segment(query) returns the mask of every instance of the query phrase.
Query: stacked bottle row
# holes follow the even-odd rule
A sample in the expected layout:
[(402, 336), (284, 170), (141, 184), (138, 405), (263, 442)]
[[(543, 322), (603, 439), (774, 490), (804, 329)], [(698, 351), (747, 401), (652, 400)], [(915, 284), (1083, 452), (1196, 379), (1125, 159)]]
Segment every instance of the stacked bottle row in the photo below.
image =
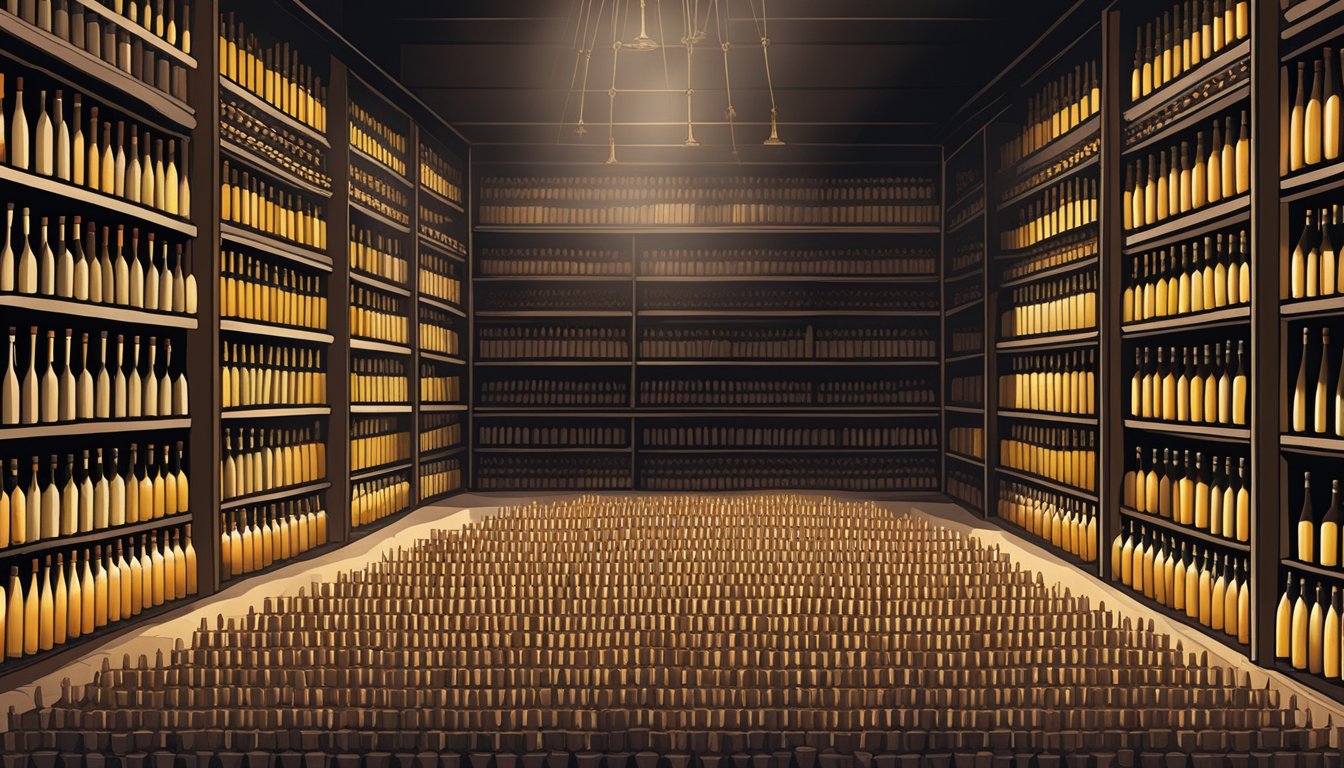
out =
[(1000, 484), (996, 513), (998, 517), (1084, 562), (1096, 562), (1098, 554), (1097, 505), (1051, 491), (1016, 482), (1004, 482)]
[(320, 347), (278, 346), (266, 343), (222, 342), (222, 365), (221, 408), (293, 406), (322, 406), (327, 404), (326, 350)]
[(1227, 48), (1250, 36), (1249, 0), (1180, 0), (1155, 20), (1134, 28), (1135, 52), (1130, 81), (1130, 102), (1136, 102), (1170, 83)]
[(1192, 156), (1190, 141), (1184, 138), (1175, 146), (1126, 162), (1123, 206), (1123, 226), (1126, 231), (1141, 229), (1248, 192), (1250, 188), (1250, 134), (1248, 113), (1243, 109), (1239, 129), (1230, 114), (1221, 120), (1214, 119), (1209, 135), (1203, 130), (1196, 132)]
[(478, 355), (480, 359), (513, 360), (524, 358), (544, 359), (549, 358), (584, 359), (629, 359), (628, 327), (581, 326), (551, 326), (529, 325), (525, 326), (485, 325), (478, 329)]
[(512, 283), (490, 284), (478, 287), (475, 298), (478, 311), (512, 311), (630, 312), (632, 300), (630, 286), (625, 282), (610, 281), (597, 283), (549, 283), (526, 285)]
[(1009, 291), (1009, 308), (1000, 314), (1000, 335), (1003, 340), (1045, 334), (1095, 329), (1097, 325), (1097, 272), (1089, 271), (1014, 288)]
[(420, 161), (420, 183), (422, 187), (459, 206), (463, 204), (463, 191), (464, 177), (459, 167), (448, 162), (438, 153), (422, 141), (419, 147)]
[(225, 91), (221, 99), (220, 134), (222, 140), (230, 142), (267, 163), (283, 170), (318, 189), (331, 192), (332, 180), (327, 170), (326, 152), (323, 148), (300, 133), (290, 130), (282, 124), (272, 124), (265, 119), (260, 110), (243, 101), (234, 101)]
[(409, 402), (409, 362), (401, 358), (373, 356), (361, 354), (351, 358), (350, 392), (352, 404), (405, 404)]
[(984, 479), (980, 470), (970, 466), (964, 466), (954, 460), (947, 463), (944, 475), (945, 481), (944, 491), (949, 496), (978, 511), (983, 509), (984, 503)]
[(1096, 373), (1098, 366), (1096, 349), (1088, 349), (1013, 358), (1005, 366), (1009, 372), (1000, 374), (998, 404), (1001, 409), (1021, 410), (1087, 416), (1095, 415), (1097, 390)]
[(475, 486), (482, 490), (616, 490), (633, 488), (629, 456), (622, 453), (548, 455), (543, 453), (527, 454), (502, 454), (485, 452), (473, 458), (476, 477)]
[(1187, 618), (1242, 645), (1250, 644), (1250, 587), (1249, 570), (1245, 556), (1219, 552), (1212, 548), (1190, 543), (1131, 520), (1111, 543), (1111, 578), (1146, 598), (1177, 612), (1183, 612)]
[(421, 296), (456, 305), (462, 305), (462, 275), (466, 266), (459, 260), (422, 249), (419, 256), (418, 287)]
[(1244, 543), (1250, 541), (1250, 492), (1246, 458), (1235, 459), (1231, 455), (1211, 456), (1208, 462), (1204, 452), (1164, 448), (1159, 459), (1158, 448), (1152, 448), (1149, 461), (1145, 461), (1146, 448), (1135, 446), (1133, 462), (1122, 477), (1122, 504), (1138, 513), (1155, 516), (1229, 540)]
[(1132, 257), (1131, 275), (1121, 300), (1122, 322), (1139, 322), (1165, 317), (1177, 317), (1234, 306), (1249, 305), (1251, 300), (1251, 273), (1248, 231), (1244, 229), (1236, 232), (1220, 233)]
[(130, 536), (33, 558), (26, 578), (21, 578), (19, 565), (10, 566), (7, 589), (0, 590), (3, 658), (13, 660), (48, 651), (135, 617), (143, 612), (198, 593), (197, 560), (189, 524), (182, 528)]
[(853, 329), (818, 328), (803, 326), (762, 328), (740, 327), (673, 327), (659, 326), (642, 328), (639, 351), (642, 358), (691, 359), (819, 359), (840, 360), (869, 359), (928, 359), (937, 355), (937, 343), (930, 330), (910, 327)]
[(373, 417), (361, 416), (352, 419), (350, 426), (350, 472), (355, 472), (396, 463), (409, 461), (411, 454), (411, 436), (408, 426), (398, 417)]
[(221, 253), (220, 298), (220, 317), (322, 331), (327, 329), (327, 302), (325, 281), (321, 274), (308, 272), (291, 266), (273, 264), (268, 259), (247, 252), (228, 250)]
[(1095, 233), (1090, 231), (1083, 231), (1066, 234), (1060, 237), (1045, 248), (1032, 251), (1028, 256), (1014, 259), (1004, 267), (1001, 274), (1004, 281), (1016, 280), (1047, 270), (1095, 257), (1099, 252), (1099, 241)]
[(403, 226), (410, 226), (410, 196), (406, 188), (399, 182), (390, 181), (385, 172), (380, 169), (372, 171), (367, 170), (352, 162), (348, 167), (350, 200)]
[(1247, 424), (1247, 400), (1249, 389), (1244, 340), (1238, 341), (1228, 340), (1222, 343), (1205, 344), (1201, 346), (1181, 347), (1178, 361), (1176, 347), (1136, 347), (1134, 372), (1131, 381), (1129, 416), (1137, 419), (1230, 426)]
[(284, 189), (249, 172), (232, 167), (228, 160), (223, 160), (221, 174), (221, 221), (252, 229), (265, 235), (324, 252), (327, 247), (327, 226), (322, 206), (308, 201), (298, 194)]
[(396, 473), (392, 475), (352, 483), (351, 518), (352, 528), (358, 528), (405, 511), (411, 506), (411, 490), (409, 474), (403, 473)]
[(948, 231), (955, 231), (980, 216), (984, 212), (985, 204), (983, 196), (976, 196), (948, 214), (946, 225)]
[(1027, 97), (1024, 127), (1019, 134), (1000, 148), (999, 168), (1008, 168), (1032, 153), (1066, 135), (1100, 111), (1100, 89), (1096, 60), (1091, 60), (1079, 65), (1047, 83), (1036, 93)]
[(641, 431), (642, 445), (646, 447), (669, 448), (741, 448), (745, 449), (776, 448), (812, 449), (817, 448), (928, 448), (937, 446), (937, 429), (931, 427), (762, 427), (692, 425), (688, 426), (644, 427)]
[[(640, 275), (648, 276), (735, 276), (754, 277), (777, 276), (900, 276), (935, 275), (937, 268), (935, 256), (929, 248), (912, 246), (877, 248), (812, 248), (692, 249), (650, 250), (639, 254)], [(623, 257), (617, 252), (611, 252), (612, 261)]]
[(462, 415), (453, 413), (430, 413), (420, 414), (419, 450), (424, 454), (460, 446), (463, 441)]
[(1303, 226), (1289, 260), (1289, 280), (1286, 286), (1287, 294), (1283, 297), (1295, 300), (1337, 295), (1344, 290), (1344, 261), (1339, 258), (1337, 243), (1344, 244), (1344, 233), (1340, 229), (1341, 218), (1339, 205), (1333, 205), (1330, 209), (1317, 212), (1307, 209)]
[(284, 114), (324, 135), (327, 131), (327, 88), (313, 68), (301, 62), (297, 48), (292, 50), (289, 42), (275, 43), (264, 48), (258, 37), (248, 33), (243, 23), (235, 19), (235, 14), (231, 12), (220, 17), (219, 64), (220, 76), (236, 84)]
[[(51, 424), (83, 421), (187, 416), (189, 402), (186, 376), (181, 360), (172, 358), (172, 340), (149, 337), (116, 335), (110, 357), (107, 332), (100, 332), (96, 348), (86, 332), (81, 332), (77, 342), (72, 329), (40, 331), (38, 326), (30, 327), (27, 343), (20, 348), (16, 329), (10, 327), (8, 350), (0, 386), (0, 425)], [(45, 353), (45, 363), (39, 362), (39, 346)], [(45, 335), (45, 344), (38, 343)]]
[(422, 305), (419, 309), (419, 346), (421, 350), (450, 356), (460, 355), (461, 351), (460, 334), (452, 327), (456, 321), (456, 316), (432, 306)]
[(358, 102), (352, 100), (350, 104), (349, 141), (351, 146), (390, 168), (399, 175), (405, 177), (407, 169), (408, 141), (404, 132), (394, 129), (372, 111), (366, 108)]
[(221, 478), (220, 499), (224, 501), (265, 493), (324, 480), (327, 476), (326, 437), (322, 422), (316, 421), (309, 427), (253, 428), (224, 428), (222, 456), (220, 460)]
[(409, 263), (403, 253), (404, 246), (401, 238), (395, 235), (386, 234), (374, 226), (358, 221), (352, 220), (350, 227), (349, 249), (351, 270), (374, 276), (398, 285), (403, 285), (407, 283), (409, 271)]
[(1045, 190), (1028, 204), (1018, 208), (1017, 225), (1002, 229), (1000, 236), (1000, 248), (1006, 251), (1025, 249), (1058, 236), (1095, 224), (1098, 220), (1098, 192), (1096, 179), (1075, 176)]
[(555, 447), (589, 447), (620, 448), (630, 446), (629, 429), (625, 426), (542, 426), (511, 424), (482, 425), (477, 428), (477, 441), (482, 447), (499, 446)]
[(1089, 492), (1096, 490), (1097, 459), (1097, 436), (1095, 430), (1073, 427), (1052, 427), (1016, 424), (1010, 424), (999, 442), (1000, 461), (1002, 466), (1034, 475)]
[(939, 308), (936, 287), (885, 286), (859, 283), (800, 285), (796, 283), (709, 286), (691, 282), (668, 282), (647, 284), (640, 292), (639, 310), (768, 311), (800, 311), (817, 312), (838, 311), (913, 312), (917, 311), (932, 312)]
[(644, 380), (639, 383), (639, 401), (642, 406), (749, 405), (755, 406), (822, 405), (895, 406), (930, 405), (936, 401), (932, 383), (924, 378), (886, 378), (871, 380), (848, 381), (839, 375), (822, 381), (767, 379), (674, 379)]
[(960, 307), (983, 298), (983, 279), (978, 275), (974, 275), (973, 279), (960, 283), (948, 283), (945, 306), (951, 308)]
[(462, 376), (454, 374), (450, 376), (440, 364), (421, 362), (419, 368), (420, 404), (449, 404), (462, 402)]
[(419, 206), (418, 234), (425, 240), (464, 258), (469, 254), (463, 241), (450, 232), (464, 228), (466, 221), (456, 218), (454, 213), (437, 208), (438, 203), (429, 198), (421, 198)]
[(442, 458), (422, 464), (419, 468), (419, 500), (422, 501), (462, 490), (463, 486), (462, 460), (454, 458)]
[(328, 542), (328, 516), (319, 494), (286, 500), (223, 512), (220, 543), (220, 576), (223, 581), (266, 569), (276, 563), (293, 559)]
[(971, 231), (973, 236), (950, 245), (947, 249), (949, 254), (947, 271), (948, 275), (958, 275), (969, 270), (977, 270), (984, 262), (984, 245), (983, 238), (979, 232)]
[(1302, 472), (1301, 477), (1303, 503), (1290, 539), (1290, 552), (1297, 563), (1318, 564), (1324, 568), (1341, 568), (1341, 523), (1344, 523), (1344, 514), (1340, 507), (1340, 480), (1334, 479), (1331, 484), (1330, 502), (1325, 512), (1318, 520), (1314, 511), (1311, 472)]
[(947, 334), (949, 352), (954, 355), (980, 353), (984, 352), (984, 340), (983, 331), (978, 329), (956, 328), (949, 328)]
[(722, 491), (789, 488), (858, 491), (932, 491), (937, 488), (939, 472), (937, 459), (893, 457), (859, 453), (838, 456), (720, 455), (708, 456), (654, 455), (643, 458), (640, 473), (641, 487), (656, 491)]
[(959, 454), (979, 459), (984, 459), (984, 429), (979, 427), (953, 427), (948, 430), (947, 450)]
[[(147, 230), (143, 255), (139, 227), (132, 227), (128, 241), (125, 225), (99, 227), (92, 221), (84, 222), (80, 216), (70, 217), (68, 230), (66, 216), (38, 217), (35, 233), (32, 211), (24, 206), (15, 229), (15, 206), (7, 205), (3, 245), (0, 249), (0, 291), (81, 301), (182, 315), (195, 315), (197, 300), (197, 283), (180, 243), (172, 247), (167, 240), (156, 240), (156, 233)], [(13, 247), (17, 235), (19, 248)]]
[(1302, 434), (1330, 435), (1336, 437), (1344, 437), (1344, 356), (1337, 367), (1332, 364), (1330, 346), (1330, 328), (1303, 327), (1301, 348), (1296, 361), (1296, 374), (1291, 396), (1290, 432)]
[(483, 380), (479, 384), (477, 405), (488, 407), (575, 406), (604, 407), (612, 406), (624, 408), (629, 405), (629, 380), (616, 381), (610, 380), (587, 381), (551, 378), (545, 379), (530, 378), (526, 379)]
[(79, 454), (51, 455), (47, 458), (32, 456), (31, 461), (9, 458), (7, 471), (0, 459), (3, 480), (0, 484), (0, 553), (6, 548), (99, 531), (183, 514), (188, 511), (189, 481), (183, 466), (183, 444), (173, 446), (148, 444), (142, 455), (136, 442), (130, 444), (123, 464), (120, 444), (82, 449)]
[(477, 265), (481, 277), (500, 276), (532, 277), (537, 276), (631, 276), (631, 262), (629, 256), (621, 251), (548, 247), (544, 248), (480, 248)]
[[(959, 375), (949, 378), (949, 405), (968, 405), (974, 407), (979, 407), (983, 405), (984, 379), (983, 373), (972, 375)], [(1013, 405), (1014, 409), (1022, 406)], [(1008, 407), (1002, 405), (1003, 401), (1001, 398), (1001, 407)], [(1011, 402), (1017, 402), (1015, 398)]]
[(405, 345), (409, 343), (409, 322), (406, 316), (408, 300), (402, 297), (365, 287), (360, 284), (351, 284), (350, 289), (350, 334), (352, 338), (370, 339), (387, 343)]
[(1064, 175), (1097, 155), (1100, 151), (1100, 138), (1096, 133), (1088, 132), (1092, 139), (1083, 141), (1063, 152), (1054, 155), (1055, 159), (1040, 165), (1033, 164), (1033, 170), (1025, 174), (1019, 174), (1004, 182), (1000, 188), (999, 194), (1001, 203), (1005, 203), (1034, 188), (1042, 186), (1051, 180)]
[[(189, 219), (191, 194), (186, 161), (186, 142), (173, 135), (153, 134), (145, 127), (121, 117), (111, 107), (98, 107), (96, 101), (72, 89), (68, 116), (64, 88), (40, 89), (34, 101), (31, 91), (25, 91), (25, 76), (0, 71), (0, 117), (8, 121), (8, 134), (0, 124), (0, 163), (144, 206), (178, 218)], [(4, 105), (4, 81), (7, 76), (13, 78), (14, 88), (11, 110)], [(84, 121), (85, 100), (89, 102), (87, 132)]]
[(1344, 613), (1344, 598), (1337, 584), (1327, 584), (1322, 580), (1311, 582), (1301, 575), (1289, 574), (1275, 614), (1275, 659), (1298, 670), (1321, 676), (1334, 683), (1344, 679), (1344, 671), (1341, 667), (1341, 648), (1344, 643), (1341, 627), (1341, 617)]
[(1343, 95), (1337, 68), (1341, 63), (1334, 48), (1325, 47), (1311, 63), (1311, 72), (1306, 61), (1298, 60), (1295, 67), (1282, 66), (1280, 100), (1281, 114), (1287, 116), (1286, 130), (1281, 137), (1280, 163), (1282, 177), (1319, 164), (1338, 160), (1340, 153), (1340, 100)]

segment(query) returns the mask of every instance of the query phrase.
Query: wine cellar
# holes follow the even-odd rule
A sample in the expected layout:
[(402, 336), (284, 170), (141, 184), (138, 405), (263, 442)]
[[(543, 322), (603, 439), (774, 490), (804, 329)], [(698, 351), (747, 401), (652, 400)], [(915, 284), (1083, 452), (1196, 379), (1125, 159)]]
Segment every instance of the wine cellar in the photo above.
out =
[(0, 8), (0, 320), (0, 736), (3, 768), (463, 768), (1059, 768), (1336, 768), (1344, 757), (1344, 457), (1344, 0), (1044, 0), (1021, 7), (983, 0), (837, 1), (828, 9), (800, 0), (430, 2), (426, 0), (7, 0)]

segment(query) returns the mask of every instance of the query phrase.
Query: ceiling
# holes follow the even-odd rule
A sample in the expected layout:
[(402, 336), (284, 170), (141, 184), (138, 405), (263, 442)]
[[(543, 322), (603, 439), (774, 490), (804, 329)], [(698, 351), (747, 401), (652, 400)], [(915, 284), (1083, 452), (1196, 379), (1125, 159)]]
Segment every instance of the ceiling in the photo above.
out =
[[(672, 45), (653, 52), (620, 52), (614, 113), (611, 109), (613, 3), (619, 10), (615, 37), (632, 40), (639, 31), (639, 0), (345, 0), (341, 22), (344, 34), (465, 135), (479, 158), (600, 162), (606, 159), (609, 122), (623, 160), (688, 156), (711, 162), (731, 160), (734, 137), (745, 162), (800, 158), (858, 161), (899, 158), (909, 145), (939, 143), (967, 103), (1073, 5), (1076, 0), (1033, 0), (1027, 4), (994, 0), (767, 0), (646, 0), (648, 35)], [(685, 150), (687, 66), (683, 37), (686, 5), (696, 6), (707, 35), (692, 57), (694, 134), (702, 148)], [(758, 19), (763, 3), (768, 13), (769, 61), (784, 148), (761, 146), (770, 131), (770, 103)], [(585, 88), (579, 52), (581, 28), (593, 51)], [(737, 117), (731, 127), (726, 116), (728, 84)], [(727, 84), (720, 38), (729, 38)], [(575, 134), (581, 106), (587, 134)]]

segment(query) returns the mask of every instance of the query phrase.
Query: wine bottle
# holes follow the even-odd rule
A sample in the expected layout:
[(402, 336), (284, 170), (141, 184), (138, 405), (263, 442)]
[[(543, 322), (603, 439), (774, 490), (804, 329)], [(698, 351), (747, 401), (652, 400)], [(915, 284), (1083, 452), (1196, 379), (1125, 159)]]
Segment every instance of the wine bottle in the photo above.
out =
[[(14, 230), (14, 204), (9, 202), (6, 206), (6, 216), (3, 245), (0, 249), (0, 292), (13, 292), (16, 288), (16, 272), (17, 266), (12, 245)], [(0, 124), (0, 148), (3, 148), (3, 126)], [(0, 105), (0, 122), (3, 122), (2, 111), (2, 105)], [(2, 88), (3, 78), (0, 74), (0, 88)]]
[(3, 379), (0, 383), (0, 424), (9, 425), (20, 424), (21, 395), (15, 364), (17, 358), (16, 339), (16, 330), (12, 325), (9, 329), (9, 340), (5, 371)]
[(1302, 159), (1304, 165), (1314, 165), (1321, 163), (1323, 122), (1323, 95), (1322, 91), (1323, 81), (1322, 60), (1316, 60), (1313, 64), (1312, 86), (1304, 112), (1304, 131)]
[(1304, 153), (1306, 109), (1306, 75), (1305, 62), (1297, 62), (1295, 94), (1289, 116), (1289, 130), (1288, 134), (1289, 150), (1289, 172), (1295, 172), (1304, 167), (1305, 161)]
[(1317, 434), (1324, 434), (1327, 429), (1329, 394), (1329, 329), (1322, 329), (1322, 345), (1316, 385), (1313, 399), (1314, 403), (1312, 424), (1313, 432)]
[(1303, 472), (1303, 505), (1298, 519), (1296, 531), (1297, 551), (1297, 560), (1306, 563), (1315, 563), (1315, 524), (1311, 500), (1311, 472)]
[(30, 170), (30, 157), (29, 124), (24, 108), (24, 77), (17, 77), (15, 85), (15, 105), (11, 120), (12, 130), (9, 147), (10, 164), (21, 170)]

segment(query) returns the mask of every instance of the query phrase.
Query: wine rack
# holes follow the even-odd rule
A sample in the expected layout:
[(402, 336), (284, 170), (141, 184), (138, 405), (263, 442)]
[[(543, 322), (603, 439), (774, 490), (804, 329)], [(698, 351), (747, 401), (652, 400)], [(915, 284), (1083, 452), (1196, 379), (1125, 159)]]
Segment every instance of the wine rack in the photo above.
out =
[(986, 245), (988, 234), (989, 174), (985, 130), (978, 131), (947, 157), (942, 173), (949, 191), (945, 205), (974, 213), (953, 224), (950, 218), (943, 245), (947, 258), (941, 288), (944, 363), (939, 386), (945, 450), (942, 456), (942, 491), (975, 512), (983, 515), (985, 477), (985, 324), (988, 300)]
[(221, 512), (220, 561), (221, 579), (227, 581), (266, 571), (327, 545), (329, 541), (329, 517), (321, 502), (321, 494), (312, 494), (289, 499), (239, 507)]

